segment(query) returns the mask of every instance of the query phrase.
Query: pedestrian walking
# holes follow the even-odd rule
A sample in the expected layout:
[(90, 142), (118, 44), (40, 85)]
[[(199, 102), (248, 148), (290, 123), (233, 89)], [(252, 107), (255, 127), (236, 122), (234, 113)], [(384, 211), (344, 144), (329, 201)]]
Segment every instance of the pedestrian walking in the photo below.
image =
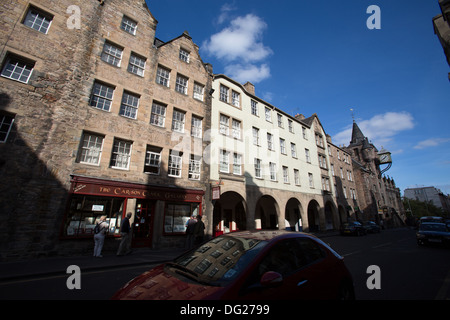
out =
[(108, 231), (109, 225), (106, 221), (106, 215), (104, 215), (100, 217), (99, 221), (94, 229), (94, 252), (93, 256), (96, 257), (102, 257), (101, 253), (102, 251), (103, 246), (107, 231)]
[(131, 234), (130, 219), (132, 215), (131, 211), (130, 213), (129, 211), (126, 216), (122, 221), (120, 229), (121, 239), (117, 253), (117, 256), (122, 256), (122, 255), (131, 253), (131, 244), (130, 246)]
[(192, 248), (194, 244), (195, 240), (194, 231), (195, 226), (197, 222), (194, 215), (192, 215), (186, 224), (186, 235), (187, 235), (185, 247), (188, 249)]
[(194, 227), (195, 244), (199, 244), (203, 242), (204, 240), (204, 232), (205, 226), (202, 220), (202, 216), (201, 215), (197, 215), (197, 222)]

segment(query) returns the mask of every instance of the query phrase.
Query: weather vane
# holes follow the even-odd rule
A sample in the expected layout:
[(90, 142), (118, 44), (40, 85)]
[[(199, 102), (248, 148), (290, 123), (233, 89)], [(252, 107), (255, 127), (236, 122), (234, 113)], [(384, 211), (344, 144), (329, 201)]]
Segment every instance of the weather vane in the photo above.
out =
[(353, 122), (355, 120), (354, 115), (354, 109), (352, 108), (350, 108), (350, 111), (352, 112), (352, 116)]

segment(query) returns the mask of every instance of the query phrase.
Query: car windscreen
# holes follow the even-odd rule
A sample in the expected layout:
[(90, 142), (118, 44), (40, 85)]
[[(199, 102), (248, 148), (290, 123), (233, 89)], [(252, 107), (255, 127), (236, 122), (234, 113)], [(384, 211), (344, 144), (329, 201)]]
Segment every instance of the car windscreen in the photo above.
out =
[(207, 285), (218, 286), (225, 286), (237, 277), (248, 265), (259, 252), (266, 246), (268, 242), (264, 240), (251, 239), (232, 236), (224, 235), (207, 242), (199, 247), (179, 257), (165, 266), (173, 273), (184, 276), (192, 281)]

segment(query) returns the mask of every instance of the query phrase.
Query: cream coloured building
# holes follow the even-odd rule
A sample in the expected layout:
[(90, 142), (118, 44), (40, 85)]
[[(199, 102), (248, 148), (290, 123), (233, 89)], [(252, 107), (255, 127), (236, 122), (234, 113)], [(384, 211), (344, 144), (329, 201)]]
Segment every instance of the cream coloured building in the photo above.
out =
[(213, 83), (210, 142), (210, 181), (212, 190), (220, 187), (220, 199), (212, 199), (212, 208), (213, 234), (246, 229), (259, 229), (324, 230), (338, 228), (337, 207), (334, 200), (335, 190), (330, 169), (328, 146), (324, 130), (316, 114), (307, 119), (302, 116), (294, 117), (256, 96), (254, 86), (248, 82), (243, 85), (224, 75), (215, 75)]

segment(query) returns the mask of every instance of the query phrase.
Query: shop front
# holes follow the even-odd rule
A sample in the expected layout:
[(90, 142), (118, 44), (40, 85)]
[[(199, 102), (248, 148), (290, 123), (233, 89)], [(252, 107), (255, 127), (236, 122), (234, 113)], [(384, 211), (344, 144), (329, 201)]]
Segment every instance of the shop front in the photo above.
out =
[(120, 237), (120, 225), (127, 212), (132, 212), (131, 222), (133, 235), (132, 240), (132, 247), (142, 247), (169, 246), (174, 243), (183, 241), (185, 233), (186, 223), (191, 215), (201, 214), (204, 191), (188, 189), (144, 185), (77, 176), (72, 176), (70, 194), (61, 235), (61, 239), (80, 239), (92, 237), (94, 228), (98, 220), (102, 215), (106, 215), (109, 226), (108, 237)]

